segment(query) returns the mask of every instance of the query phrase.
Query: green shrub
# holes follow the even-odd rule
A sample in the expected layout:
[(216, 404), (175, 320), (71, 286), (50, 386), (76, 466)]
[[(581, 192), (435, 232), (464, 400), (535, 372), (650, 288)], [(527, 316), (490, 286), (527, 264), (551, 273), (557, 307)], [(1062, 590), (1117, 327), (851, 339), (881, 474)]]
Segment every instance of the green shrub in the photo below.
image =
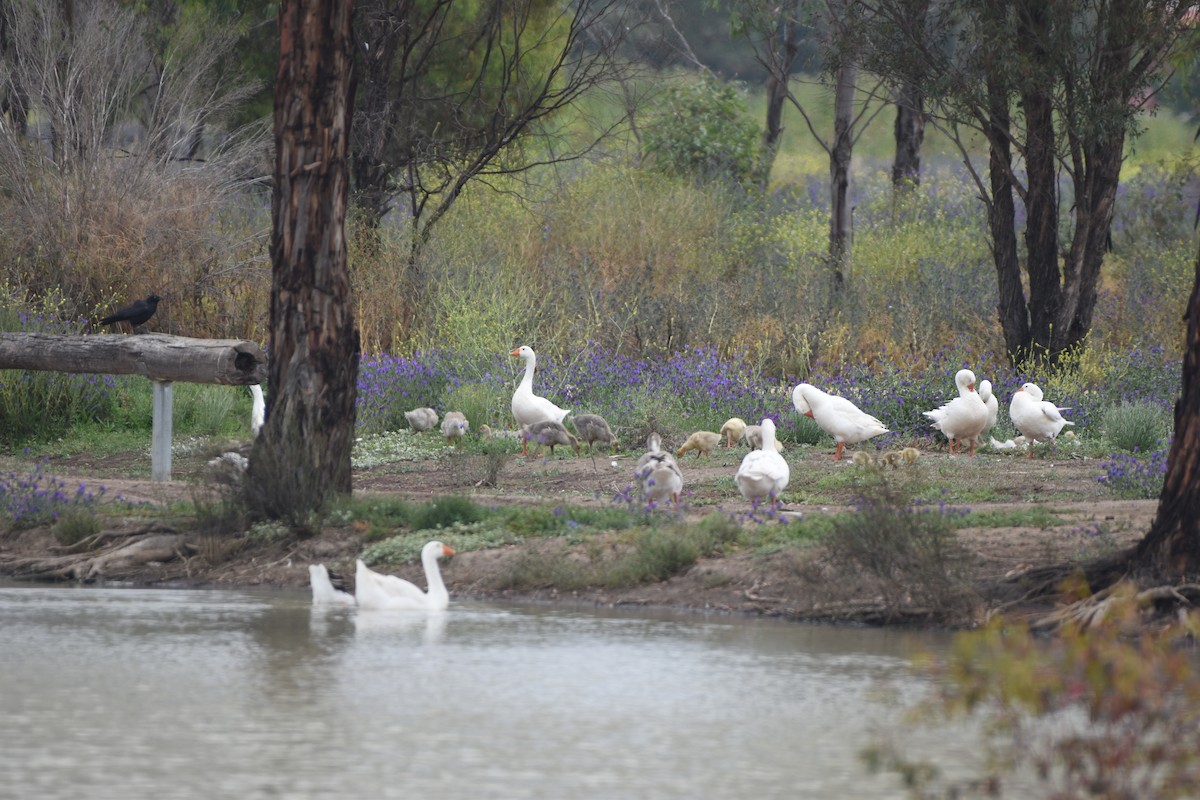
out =
[(470, 431), (477, 434), (483, 424), (497, 425), (499, 421), (507, 418), (510, 406), (510, 397), (501, 397), (489, 385), (482, 383), (464, 383), (448, 389), (443, 399), (443, 407), (448, 411), (461, 411), (466, 417), (470, 426)]
[(756, 122), (749, 117), (746, 103), (735, 86), (707, 76), (670, 87), (662, 101), (660, 115), (645, 128), (644, 147), (648, 158), (663, 171), (706, 179), (727, 178), (744, 183), (758, 183), (760, 133)]
[(901, 745), (884, 745), (865, 753), (873, 768), (893, 770), (907, 778), (914, 797), (1183, 798), (1200, 796), (1200, 773), (1194, 767), (1200, 746), (1200, 675), (1195, 668), (1193, 641), (1199, 623), (1194, 612), (1169, 625), (1147, 624), (1141, 617), (1147, 605), (1130, 585), (1088, 599), (1092, 623), (1065, 624), (1051, 637), (1032, 631), (1029, 622), (996, 615), (983, 629), (958, 634), (949, 655), (925, 662), (932, 695), (903, 719), (919, 719), (936, 726), (971, 719), (982, 732), (984, 774), (964, 778), (944, 774), (931, 764), (912, 760)]
[(482, 520), (486, 513), (484, 508), (467, 498), (458, 496), (448, 496), (414, 507), (410, 524), (415, 531), (449, 528), (457, 523), (473, 523)]
[(642, 530), (633, 542), (633, 546), (619, 557), (614, 563), (598, 568), (595, 581), (602, 585), (617, 588), (664, 580), (687, 570), (701, 558), (715, 555), (740, 535), (740, 526), (725, 515), (713, 514), (696, 524), (683, 523), (666, 527), (652, 527)]
[(793, 443), (804, 445), (818, 445), (828, 440), (828, 435), (818, 426), (814, 420), (804, 415), (798, 415), (790, 439)]
[(92, 508), (76, 506), (69, 508), (60, 514), (53, 526), (52, 531), (56, 539), (60, 544), (69, 546), (74, 545), (99, 533), (102, 529), (101, 522)]
[[(518, 537), (494, 524), (490, 519), (471, 523), (455, 523), (440, 530), (437, 535), (438, 540), (460, 553), (498, 547), (518, 541)], [(377, 543), (365, 549), (361, 557), (366, 565), (410, 563), (419, 560), (424, 546), (431, 538), (427, 530), (397, 535)]]
[(878, 582), (885, 606), (885, 613), (897, 616), (914, 607), (941, 619), (954, 620), (968, 610), (974, 599), (969, 576), (969, 554), (958, 541), (956, 534), (958, 510), (942, 506), (930, 506), (913, 503), (913, 488), (904, 479), (884, 473), (863, 472), (856, 493), (857, 513), (835, 516), (832, 530), (825, 542), (832, 564), (850, 576), (870, 575)]
[(1105, 411), (1101, 421), (1103, 436), (1111, 448), (1128, 452), (1149, 452), (1158, 449), (1163, 441), (1170, 435), (1171, 423), (1165, 411), (1149, 403), (1134, 403), (1124, 402)]

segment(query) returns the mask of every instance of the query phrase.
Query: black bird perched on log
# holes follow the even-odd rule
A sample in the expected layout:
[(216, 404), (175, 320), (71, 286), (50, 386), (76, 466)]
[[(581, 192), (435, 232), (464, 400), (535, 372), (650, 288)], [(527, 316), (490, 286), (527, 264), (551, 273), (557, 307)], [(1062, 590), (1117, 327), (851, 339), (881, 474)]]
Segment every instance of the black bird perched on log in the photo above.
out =
[(139, 300), (100, 320), (101, 325), (117, 323), (123, 321), (128, 321), (135, 328), (147, 322), (154, 314), (161, 297), (152, 293), (144, 300)]

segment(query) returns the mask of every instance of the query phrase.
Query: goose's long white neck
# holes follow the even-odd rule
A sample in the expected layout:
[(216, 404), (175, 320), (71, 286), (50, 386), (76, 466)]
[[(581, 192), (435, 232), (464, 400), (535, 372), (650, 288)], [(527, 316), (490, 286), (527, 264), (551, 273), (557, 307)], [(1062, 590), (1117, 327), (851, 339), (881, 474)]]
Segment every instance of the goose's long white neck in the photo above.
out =
[(525, 364), (525, 370), (521, 382), (521, 387), (532, 391), (533, 378), (536, 362), (536, 355), (532, 354), (524, 358)]
[(442, 599), (448, 598), (448, 593), (441, 575), (437, 554), (432, 550), (422, 552), (422, 562), (426, 577), (428, 588), (427, 594), (431, 601), (435, 598)]

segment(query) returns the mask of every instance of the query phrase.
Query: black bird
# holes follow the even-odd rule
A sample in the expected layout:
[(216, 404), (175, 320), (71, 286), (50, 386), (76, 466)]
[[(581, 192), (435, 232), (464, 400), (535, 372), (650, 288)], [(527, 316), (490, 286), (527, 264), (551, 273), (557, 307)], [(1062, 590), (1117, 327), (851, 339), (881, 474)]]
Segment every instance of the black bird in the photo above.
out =
[(132, 326), (136, 327), (145, 323), (154, 315), (158, 302), (163, 298), (152, 293), (144, 300), (139, 300), (100, 320), (101, 325), (116, 323), (127, 320)]

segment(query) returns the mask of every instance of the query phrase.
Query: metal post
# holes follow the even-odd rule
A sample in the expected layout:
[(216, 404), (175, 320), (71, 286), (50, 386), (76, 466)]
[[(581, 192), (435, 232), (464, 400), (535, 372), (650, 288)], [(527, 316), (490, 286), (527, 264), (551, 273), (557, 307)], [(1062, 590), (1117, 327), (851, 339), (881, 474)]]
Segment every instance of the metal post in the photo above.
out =
[(159, 481), (171, 480), (171, 451), (173, 412), (173, 385), (171, 381), (153, 380), (152, 446), (151, 451), (152, 468), (151, 473), (152, 480)]

